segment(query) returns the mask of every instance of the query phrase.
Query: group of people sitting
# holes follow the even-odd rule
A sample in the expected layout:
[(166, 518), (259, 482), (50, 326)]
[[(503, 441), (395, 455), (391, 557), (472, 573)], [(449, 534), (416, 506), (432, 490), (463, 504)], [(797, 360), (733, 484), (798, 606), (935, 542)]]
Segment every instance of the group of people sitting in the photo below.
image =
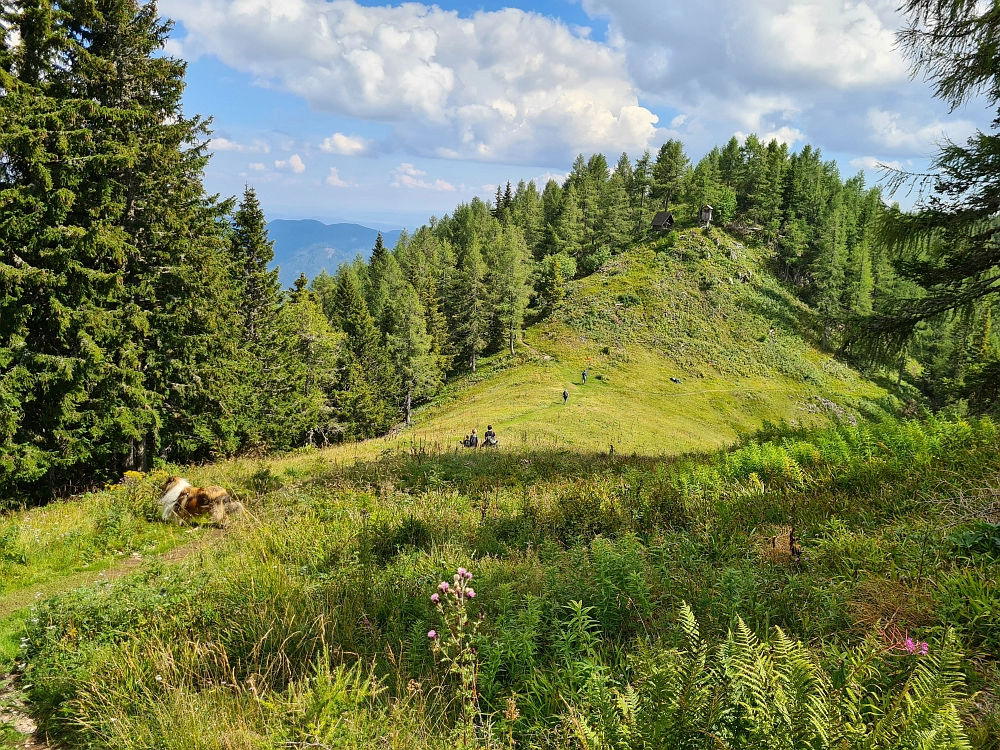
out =
[(487, 431), (485, 433), (481, 443), (476, 428), (472, 431), (471, 435), (466, 435), (463, 441), (463, 446), (468, 448), (489, 447), (498, 447), (498, 441), (492, 425), (488, 425)]

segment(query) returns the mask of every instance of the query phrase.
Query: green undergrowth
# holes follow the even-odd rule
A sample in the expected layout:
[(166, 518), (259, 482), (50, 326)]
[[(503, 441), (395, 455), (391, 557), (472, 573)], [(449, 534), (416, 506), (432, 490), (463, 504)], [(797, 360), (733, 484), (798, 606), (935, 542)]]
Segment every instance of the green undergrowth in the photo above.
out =
[[(124, 579), (46, 599), (31, 611), (21, 656), (33, 712), (47, 734), (69, 747), (116, 748), (426, 747), (583, 748), (994, 748), (999, 734), (995, 687), (1000, 679), (1000, 522), (997, 429), (991, 421), (884, 421), (826, 428), (775, 427), (724, 452), (671, 459), (566, 450), (390, 451), (378, 459), (340, 466), (319, 452), (281, 461), (228, 464), (225, 477), (251, 511), (207, 552), (178, 565), (151, 563)], [(459, 569), (471, 571), (476, 598), (429, 600)], [(193, 479), (217, 478), (221, 467), (201, 467)]]
[[(501, 354), (483, 360), (477, 374), (458, 376), (432, 404), (417, 411), (414, 423), (396, 441), (417, 440), (440, 448), (456, 445), (471, 429), (493, 424), (507, 445), (523, 449), (617, 450), (652, 455), (717, 449), (759, 429), (768, 420), (804, 425), (829, 424), (829, 420), (896, 412), (915, 396), (906, 386), (888, 391), (818, 348), (816, 316), (768, 271), (769, 251), (741, 243), (721, 230), (684, 229), (612, 258), (593, 274), (568, 285), (566, 298), (553, 315), (529, 327), (515, 355)], [(570, 396), (565, 407), (561, 398), (564, 388)], [(588, 369), (588, 383), (582, 383), (582, 370)]]
[(160, 474), (149, 477), (131, 473), (122, 483), (81, 497), (52, 502), (42, 507), (4, 514), (0, 519), (0, 669), (9, 669), (24, 629), (27, 605), (48, 595), (92, 581), (141, 556), (158, 554), (192, 538), (181, 528), (161, 523), (155, 499)]

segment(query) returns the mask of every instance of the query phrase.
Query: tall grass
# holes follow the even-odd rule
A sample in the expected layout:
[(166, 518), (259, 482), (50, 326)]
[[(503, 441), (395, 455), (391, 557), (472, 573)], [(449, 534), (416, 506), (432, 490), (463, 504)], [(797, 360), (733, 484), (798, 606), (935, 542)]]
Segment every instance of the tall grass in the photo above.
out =
[[(888, 421), (814, 431), (779, 429), (728, 452), (670, 460), (554, 452), (395, 453), (347, 468), (311, 463), (231, 468), (229, 478), (252, 512), (213, 547), (179, 565), (154, 564), (125, 579), (48, 599), (34, 610), (22, 652), (32, 703), (45, 731), (70, 746), (111, 747), (456, 747), (735, 747), (966, 747), (968, 735), (984, 749), (997, 721), (989, 702), (969, 703), (970, 692), (996, 678), (1000, 647), (991, 631), (998, 557), (989, 543), (969, 536), (989, 529), (990, 487), (1000, 469), (995, 427), (990, 421)], [(439, 660), (427, 634), (443, 625), (429, 596), (461, 566), (473, 570), (476, 595), (468, 610), (482, 622), (473, 643), (476, 672), (475, 733), (463, 732), (469, 695)], [(793, 529), (803, 551), (799, 562), (776, 542)], [(906, 638), (929, 644), (927, 657), (904, 650)]]

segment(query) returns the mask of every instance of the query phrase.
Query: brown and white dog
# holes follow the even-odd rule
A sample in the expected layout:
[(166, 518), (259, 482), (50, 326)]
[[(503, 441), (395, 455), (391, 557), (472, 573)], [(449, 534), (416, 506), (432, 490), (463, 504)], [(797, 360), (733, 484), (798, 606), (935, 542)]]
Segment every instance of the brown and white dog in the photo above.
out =
[(200, 488), (192, 486), (187, 480), (176, 476), (170, 476), (163, 486), (163, 494), (159, 502), (163, 520), (182, 523), (198, 516), (209, 515), (213, 523), (221, 527), (225, 526), (229, 516), (240, 513), (245, 509), (241, 503), (232, 499), (224, 488), (217, 486)]

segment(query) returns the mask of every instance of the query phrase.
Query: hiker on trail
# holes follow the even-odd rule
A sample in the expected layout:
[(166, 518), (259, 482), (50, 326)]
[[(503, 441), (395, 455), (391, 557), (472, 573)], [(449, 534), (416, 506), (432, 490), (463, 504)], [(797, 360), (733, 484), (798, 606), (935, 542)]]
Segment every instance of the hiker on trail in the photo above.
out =
[(563, 397), (564, 405), (567, 403), (569, 395), (567, 390), (564, 389), (562, 396)]
[(586, 384), (588, 375), (588, 373), (586, 369), (584, 369), (582, 373), (582, 378), (583, 384)]
[(470, 447), (475, 448), (479, 447), (479, 438), (476, 430), (474, 429), (470, 437)]
[(470, 436), (467, 434), (464, 439), (462, 443), (464, 448), (465, 447), (470, 447)]
[(487, 431), (485, 432), (484, 437), (483, 447), (498, 447), (498, 441), (495, 433), (492, 427), (492, 425), (488, 425)]

